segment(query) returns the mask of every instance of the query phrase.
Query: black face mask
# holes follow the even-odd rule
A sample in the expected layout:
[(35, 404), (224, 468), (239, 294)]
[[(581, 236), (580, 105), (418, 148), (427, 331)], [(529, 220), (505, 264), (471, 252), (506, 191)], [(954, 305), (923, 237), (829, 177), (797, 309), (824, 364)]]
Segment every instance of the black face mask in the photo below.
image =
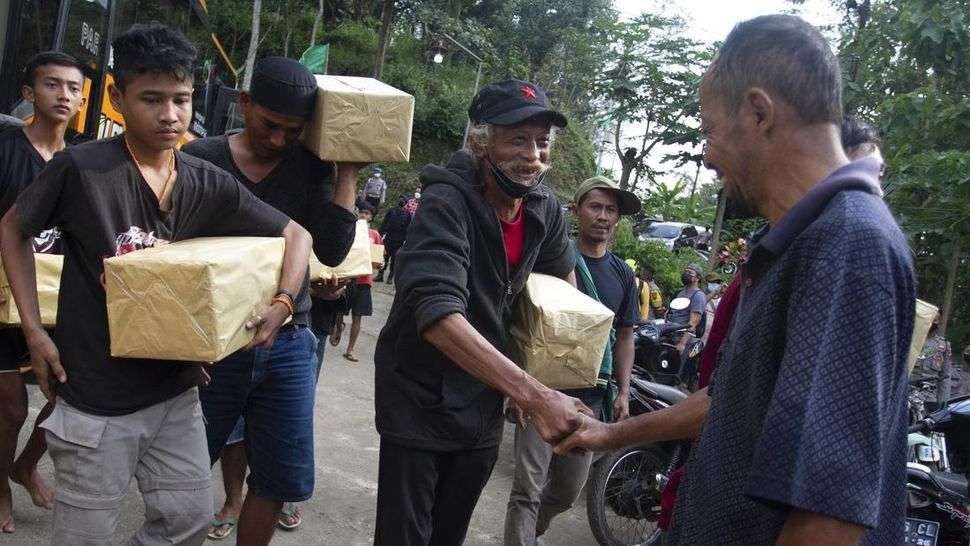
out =
[(536, 177), (534, 181), (528, 185), (521, 184), (514, 181), (504, 173), (494, 164), (490, 158), (486, 158), (494, 178), (499, 188), (509, 197), (515, 199), (520, 199), (540, 184), (544, 178), (545, 172)]
[(689, 274), (687, 273), (683, 273), (681, 277), (682, 284), (685, 286), (689, 286), (692, 282), (693, 281), (693, 277)]

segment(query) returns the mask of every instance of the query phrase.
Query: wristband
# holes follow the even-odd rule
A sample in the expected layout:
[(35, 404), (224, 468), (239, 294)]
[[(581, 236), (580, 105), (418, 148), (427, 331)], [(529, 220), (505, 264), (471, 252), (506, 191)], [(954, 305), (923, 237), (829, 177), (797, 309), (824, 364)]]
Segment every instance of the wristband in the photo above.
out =
[(294, 315), (294, 307), (293, 303), (289, 300), (287, 296), (279, 295), (274, 297), (272, 301), (274, 303), (281, 303), (288, 310), (289, 316)]

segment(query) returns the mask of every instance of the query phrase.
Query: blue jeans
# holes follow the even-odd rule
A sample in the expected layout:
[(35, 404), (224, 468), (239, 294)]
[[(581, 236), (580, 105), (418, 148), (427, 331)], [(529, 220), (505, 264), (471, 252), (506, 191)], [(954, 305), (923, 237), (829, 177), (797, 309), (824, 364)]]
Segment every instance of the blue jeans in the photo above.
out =
[(212, 367), (212, 382), (200, 390), (210, 459), (215, 462), (241, 417), (245, 417), (245, 447), (251, 472), (247, 480), (249, 491), (261, 498), (294, 502), (306, 500), (312, 495), (314, 484), (313, 421), (316, 365), (315, 361), (316, 338), (305, 326), (286, 328), (278, 334), (271, 348), (238, 351)]

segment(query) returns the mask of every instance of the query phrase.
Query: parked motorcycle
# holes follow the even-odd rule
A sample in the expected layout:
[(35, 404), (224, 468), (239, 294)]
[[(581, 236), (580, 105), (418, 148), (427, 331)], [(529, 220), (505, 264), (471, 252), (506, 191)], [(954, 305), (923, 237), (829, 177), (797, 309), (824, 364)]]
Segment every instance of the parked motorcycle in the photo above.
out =
[[(593, 466), (587, 486), (587, 515), (591, 530), (598, 543), (603, 546), (627, 546), (632, 545), (655, 546), (660, 544), (660, 531), (656, 527), (660, 512), (661, 494), (672, 472), (686, 460), (690, 442), (665, 442), (627, 447), (617, 452), (604, 454)], [(668, 407), (686, 398), (687, 394), (679, 389), (651, 381), (647, 371), (635, 364), (631, 375), (630, 396), (630, 415), (634, 416)]]
[[(689, 326), (685, 324), (671, 323), (661, 319), (644, 322), (635, 329), (635, 342), (634, 364), (648, 373), (651, 381), (670, 386), (678, 386), (689, 391), (693, 390), (696, 386), (703, 343), (700, 339), (695, 338), (687, 342), (683, 351), (678, 346)], [(685, 310), (691, 302), (686, 298), (676, 298), (669, 304), (672, 310)]]
[(943, 433), (945, 440), (953, 440), (952, 444), (943, 443), (942, 466), (956, 472), (935, 470), (924, 464), (916, 462), (907, 462), (907, 497), (908, 506), (905, 544), (917, 544), (925, 546), (965, 546), (970, 543), (970, 498), (968, 490), (967, 444), (970, 440), (970, 395), (952, 400), (944, 407), (909, 427), (910, 434), (924, 434)]

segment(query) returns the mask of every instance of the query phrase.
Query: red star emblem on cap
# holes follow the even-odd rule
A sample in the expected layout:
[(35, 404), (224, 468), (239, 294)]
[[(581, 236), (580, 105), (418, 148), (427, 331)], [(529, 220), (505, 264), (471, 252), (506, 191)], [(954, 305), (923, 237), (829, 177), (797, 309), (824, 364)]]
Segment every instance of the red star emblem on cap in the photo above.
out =
[(526, 98), (535, 99), (536, 97), (536, 93), (535, 89), (526, 85), (522, 85), (521, 90), (522, 96)]

